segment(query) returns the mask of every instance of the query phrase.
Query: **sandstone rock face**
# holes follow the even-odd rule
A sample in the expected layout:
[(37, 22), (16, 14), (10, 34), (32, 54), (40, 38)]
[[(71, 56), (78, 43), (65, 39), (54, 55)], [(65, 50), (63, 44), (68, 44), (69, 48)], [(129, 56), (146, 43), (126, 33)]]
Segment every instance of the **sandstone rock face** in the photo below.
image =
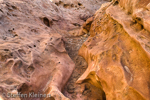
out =
[(88, 82), (103, 90), (104, 90), (107, 100), (150, 100), (150, 43), (149, 16), (150, 12), (149, 10), (150, 0), (114, 0), (110, 3), (102, 4), (102, 7), (98, 10), (94, 16), (94, 19), (90, 27), (90, 35), (86, 42), (82, 46), (79, 51), (79, 55), (83, 56), (88, 63), (88, 67), (84, 74), (78, 79), (78, 83)]
[[(16, 94), (20, 92), (26, 94), (30, 93), (29, 92), (50, 94), (56, 99), (63, 98), (61, 99), (67, 100), (66, 96), (63, 96), (61, 92), (63, 88), (68, 80), (75, 66), (74, 62), (70, 58), (67, 53), (64, 46), (64, 42), (63, 37), (52, 27), (56, 27), (67, 29), (61, 24), (63, 20), (62, 14), (58, 7), (54, 4), (47, 0), (35, 0), (30, 1), (26, 0), (18, 0), (10, 1), (12, 0), (7, 0), (0, 4), (1, 8), (0, 17), (1, 22), (0, 25), (1, 30), (0, 33), (0, 73), (0, 78), (1, 95), (6, 99), (12, 99), (6, 94), (9, 93)], [(29, 100), (33, 98), (25, 98)], [(38, 98), (34, 98), (34, 99), (38, 100)]]
[[(81, 56), (80, 58), (77, 54), (78, 50), (84, 41), (87, 39), (88, 35), (80, 36), (84, 34), (80, 29), (82, 25), (87, 19), (93, 15), (96, 10), (101, 6), (101, 2), (92, 5), (97, 5), (93, 8), (89, 8), (92, 6), (83, 5), (86, 6), (85, 9), (81, 3), (75, 3), (79, 6), (75, 8), (67, 8), (66, 5), (61, 7), (61, 5), (52, 3), (50, 0), (0, 0), (0, 63), (0, 100), (48, 100), (68, 100), (69, 98), (72, 100), (74, 99), (79, 100), (87, 99), (92, 94), (95, 96), (89, 98), (94, 99), (102, 98), (100, 94), (104, 92), (89, 83), (85, 83), (81, 85), (76, 85), (74, 90), (74, 84), (78, 77), (85, 71), (87, 64)], [(32, 97), (34, 98), (28, 97), (24, 98), (18, 97), (14, 98), (10, 98), (8, 94), (9, 93), (16, 95), (19, 93), (25, 94), (32, 93), (32, 92), (36, 93), (45, 94), (50, 94), (52, 98), (46, 98)], [(75, 90), (74, 95), (70, 94)], [(64, 91), (65, 96), (61, 93)], [(68, 85), (65, 87), (66, 83)], [(69, 82), (67, 82), (69, 78)], [(71, 57), (73, 60), (72, 62)], [(73, 52), (70, 51), (73, 50)]]
[[(150, 11), (150, 0), (112, 0), (112, 2), (104, 3), (111, 0), (0, 0), (0, 75), (0, 100), (107, 100), (150, 100), (150, 27), (149, 17)], [(33, 94), (25, 98), (21, 97), (10, 98), (8, 93), (16, 95), (19, 93), (26, 94), (32, 93), (39, 94), (50, 94), (52, 97), (33, 97)]]

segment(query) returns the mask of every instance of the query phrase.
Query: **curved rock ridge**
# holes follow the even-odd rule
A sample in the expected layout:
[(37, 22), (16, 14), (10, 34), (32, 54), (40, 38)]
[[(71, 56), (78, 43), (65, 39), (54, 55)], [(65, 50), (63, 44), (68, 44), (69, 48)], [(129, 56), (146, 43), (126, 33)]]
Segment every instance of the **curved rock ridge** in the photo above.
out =
[[(150, 11), (149, 10), (150, 0), (114, 0), (111, 2), (103, 4), (99, 10), (97, 11), (95, 15), (89, 31), (90, 35), (86, 42), (82, 46), (79, 51), (79, 55), (85, 58), (88, 64), (88, 67), (84, 74), (78, 79), (77, 83), (88, 82), (103, 90), (106, 96), (106, 100), (150, 100), (150, 45), (149, 16)], [(89, 26), (86, 23), (84, 27)]]

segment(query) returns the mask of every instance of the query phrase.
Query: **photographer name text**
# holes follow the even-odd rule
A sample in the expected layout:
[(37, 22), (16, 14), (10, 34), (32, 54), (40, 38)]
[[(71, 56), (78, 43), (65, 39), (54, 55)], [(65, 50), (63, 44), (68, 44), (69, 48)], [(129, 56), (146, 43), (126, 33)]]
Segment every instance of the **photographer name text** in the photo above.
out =
[(16, 97), (25, 98), (29, 98), (27, 97), (32, 98), (42, 98), (51, 97), (51, 95), (49, 94), (43, 94), (39, 93), (29, 92), (28, 94), (24, 94), (20, 92), (19, 92), (16, 94), (10, 93), (4, 94), (6, 97), (11, 98), (18, 98)]

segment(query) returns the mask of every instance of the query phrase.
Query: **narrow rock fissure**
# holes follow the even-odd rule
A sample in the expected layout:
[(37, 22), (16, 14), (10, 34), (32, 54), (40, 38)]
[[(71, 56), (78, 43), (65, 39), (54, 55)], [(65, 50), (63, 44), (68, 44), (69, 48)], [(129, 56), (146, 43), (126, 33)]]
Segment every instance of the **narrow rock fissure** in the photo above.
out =
[(94, 100), (106, 100), (106, 97), (104, 91), (100, 89), (91, 84), (87, 81), (86, 81), (81, 84), (76, 84), (76, 82), (83, 73), (84, 73), (88, 66), (87, 62), (84, 59), (84, 58), (78, 55), (78, 51), (85, 41), (87, 40), (88, 36), (87, 34), (86, 36), (72, 37), (65, 38), (68, 40), (65, 43), (65, 47), (68, 53), (68, 54), (72, 60), (73, 60), (75, 64), (75, 68), (64, 89), (63, 94), (71, 100), (92, 100), (94, 96)]

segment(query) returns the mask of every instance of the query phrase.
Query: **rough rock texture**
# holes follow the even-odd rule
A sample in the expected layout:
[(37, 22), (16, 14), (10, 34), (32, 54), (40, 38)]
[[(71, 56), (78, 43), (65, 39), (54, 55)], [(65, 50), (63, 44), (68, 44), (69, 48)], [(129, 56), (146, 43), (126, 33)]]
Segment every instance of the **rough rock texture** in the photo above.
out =
[[(70, 100), (137, 100), (150, 100), (150, 25), (150, 0), (113, 0), (110, 2), (103, 4), (100, 9), (101, 4), (110, 0), (34, 0), (0, 0), (0, 75), (0, 100)], [(22, 98), (18, 97), (14, 98), (9, 98), (7, 94), (8, 93), (16, 94), (20, 92), (26, 94), (33, 92), (43, 94), (49, 94), (52, 96), (46, 98), (32, 97)], [(77, 54), (79, 49), (79, 55)]]
[[(68, 30), (69, 34), (73, 35), (74, 36), (80, 36), (88, 32), (86, 31), (82, 32), (81, 29), (81, 27), (83, 23), (84, 22), (89, 18), (93, 16), (98, 9), (100, 8), (101, 4), (109, 0), (51, 0), (58, 6), (59, 6), (62, 11), (65, 12), (63, 15), (68, 15), (67, 16), (68, 21), (65, 22), (70, 23), (72, 23), (75, 27), (76, 25), (76, 28)], [(66, 16), (62, 16), (64, 17)]]
[[(77, 100), (100, 99), (103, 97), (100, 94), (104, 92), (89, 83), (85, 83), (80, 85), (74, 85), (76, 81), (82, 74), (86, 70), (87, 64), (83, 58), (77, 55), (78, 50), (84, 41), (85, 41), (89, 35), (79, 36), (85, 34), (80, 32), (81, 25), (90, 17), (93, 15), (96, 10), (100, 7), (101, 3), (97, 4), (95, 1), (96, 8), (91, 8), (87, 5), (84, 9), (75, 11), (76, 8), (70, 10), (64, 6), (63, 8), (58, 5), (53, 3), (48, 0), (0, 0), (0, 63), (0, 99), (9, 100), (44, 100), (42, 99), (51, 100), (68, 100), (68, 98)], [(46, 94), (51, 94), (52, 98), (18, 98), (9, 98), (7, 94), (8, 93), (16, 94), (20, 92), (26, 94), (30, 92)], [(75, 90), (74, 94), (71, 94), (72, 84), (75, 86)], [(63, 88), (65, 96), (62, 94)], [(90, 97), (91, 93), (95, 97)], [(82, 6), (82, 4), (78, 4), (78, 6)], [(69, 78), (69, 82), (67, 82)], [(71, 57), (73, 60), (72, 62)]]
[(101, 89), (104, 90), (107, 100), (150, 100), (150, 32), (149, 27), (150, 9), (149, 4), (150, 6), (150, 0), (114, 0), (110, 3), (103, 4), (101, 8), (95, 13), (94, 19), (90, 27), (90, 35), (86, 42), (84, 43), (79, 51), (79, 55), (83, 56), (88, 63), (88, 67), (84, 74), (78, 79), (78, 83), (88, 82)]
[[(30, 1), (26, 0), (20, 0), (9, 1), (6, 0), (1, 3), (0, 21), (1, 19), (0, 29), (1, 27), (0, 36), (0, 66), (1, 64), (0, 71), (0, 79), (1, 93), (5, 93), (7, 95), (7, 93), (18, 93), (16, 92), (27, 93), (31, 92), (38, 93), (45, 93), (50, 94), (56, 99), (61, 98), (65, 100), (67, 98), (60, 93), (68, 80), (75, 66), (73, 62), (68, 55), (65, 49), (63, 37), (52, 28), (55, 27), (60, 27), (61, 30), (62, 24), (57, 24), (58, 22), (60, 23), (64, 20), (60, 21), (62, 15), (58, 8), (48, 0), (41, 1), (41, 0)], [(4, 96), (8, 99), (11, 99), (6, 96)], [(27, 100), (32, 99), (30, 98), (26, 98)]]

